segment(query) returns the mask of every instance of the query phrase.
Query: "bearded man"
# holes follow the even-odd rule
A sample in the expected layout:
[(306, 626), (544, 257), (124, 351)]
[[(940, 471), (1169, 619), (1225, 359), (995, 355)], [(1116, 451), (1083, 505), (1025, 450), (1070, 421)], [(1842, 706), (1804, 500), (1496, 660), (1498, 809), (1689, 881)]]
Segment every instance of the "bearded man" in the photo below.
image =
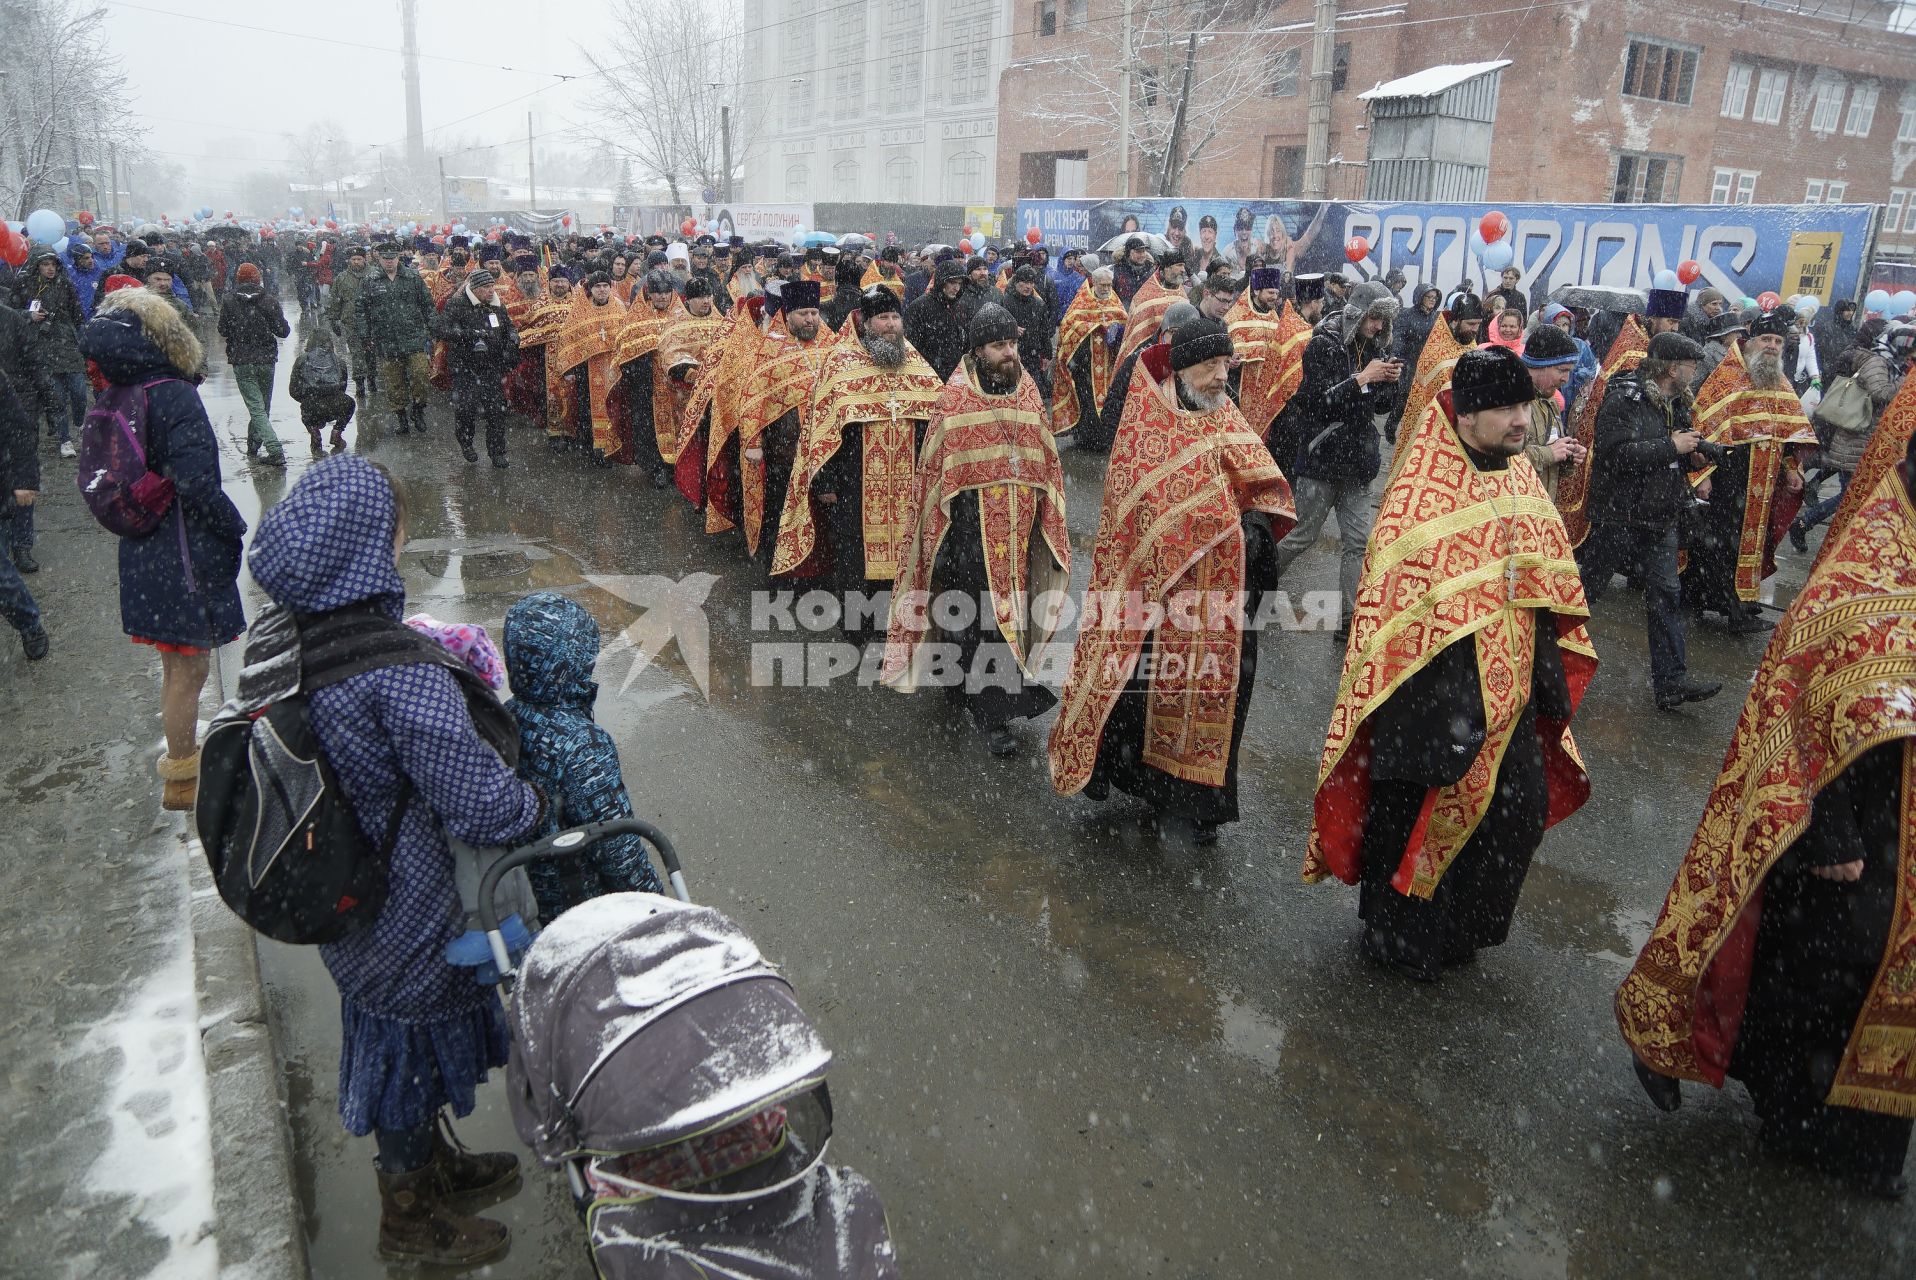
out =
[(1056, 356), (1064, 365), (1065, 376), (1057, 379), (1050, 411), (1051, 428), (1056, 435), (1098, 423), (1117, 363), (1115, 353), (1125, 320), (1125, 308), (1113, 289), (1114, 272), (1108, 267), (1099, 267), (1089, 277), (1089, 287), (1080, 289), (1065, 311), (1057, 331)]
[(966, 707), (994, 756), (1011, 755), (1019, 746), (1009, 722), (1041, 714), (1057, 701), (1032, 671), (1058, 620), (1054, 612), (1033, 606), (1067, 586), (1070, 549), (1065, 517), (1062, 471), (1037, 390), (1018, 359), (1016, 322), (1000, 307), (988, 304), (969, 321), (970, 352), (939, 394), (912, 491), (911, 516), (895, 586), (883, 672), (884, 682), (905, 693), (933, 683)]
[(614, 359), (619, 375), (608, 408), (618, 426), (619, 446), (610, 460), (620, 465), (642, 465), (657, 489), (670, 484), (671, 472), (663, 452), (676, 445), (675, 405), (668, 380), (660, 375), (655, 358), (668, 325), (681, 311), (676, 278), (668, 271), (656, 269), (646, 272), (637, 285), (637, 300), (630, 306)]
[(625, 325), (625, 305), (612, 295), (612, 278), (600, 270), (585, 278), (585, 303), (575, 305), (546, 356), (548, 368), (554, 366), (568, 385), (572, 405), (571, 438), (592, 451), (593, 466), (609, 467), (619, 448), (619, 432), (608, 403), (619, 372), (612, 360), (619, 350), (619, 336)]
[(1588, 610), (1562, 523), (1523, 452), (1534, 385), (1519, 357), (1505, 348), (1466, 351), (1449, 386), (1405, 433), (1410, 440), (1403, 466), (1385, 490), (1358, 594), (1340, 685), (1321, 762), (1304, 877), (1313, 882), (1331, 875), (1360, 888), (1365, 956), (1421, 983), (1505, 940), (1531, 859), (1546, 829), (1582, 805), (1589, 786), (1568, 727), (1596, 664), (1584, 625)]
[[(1239, 361), (1231, 373), (1234, 396), (1250, 428), (1268, 443), (1277, 419), (1301, 384), (1303, 354), (1311, 335), (1312, 323), (1298, 307), (1282, 300), (1282, 270), (1274, 267), (1252, 268), (1245, 293), (1234, 298), (1225, 317)], [(1317, 309), (1322, 310), (1322, 285), (1311, 291)]]
[(819, 370), (804, 419), (771, 567), (772, 575), (814, 579), (840, 599), (843, 630), (861, 645), (883, 636), (886, 619), (883, 596), (899, 573), (900, 550), (911, 523), (911, 496), (917, 456), (943, 386), (928, 362), (905, 341), (902, 311), (895, 292), (877, 283), (860, 295), (857, 341), (841, 341)]
[(1228, 396), (1233, 343), (1222, 321), (1203, 315), (1174, 330), (1169, 343), (1147, 349), (1133, 377), (1112, 452), (1084, 615), (1048, 752), (1054, 790), (1103, 800), (1113, 785), (1149, 802), (1156, 822), (1171, 816), (1191, 823), (1196, 844), (1214, 843), (1221, 824), (1237, 820), (1237, 756), (1256, 678), (1260, 644), (1251, 623), (1276, 576), (1276, 543), (1295, 521), (1289, 486), (1263, 443)]

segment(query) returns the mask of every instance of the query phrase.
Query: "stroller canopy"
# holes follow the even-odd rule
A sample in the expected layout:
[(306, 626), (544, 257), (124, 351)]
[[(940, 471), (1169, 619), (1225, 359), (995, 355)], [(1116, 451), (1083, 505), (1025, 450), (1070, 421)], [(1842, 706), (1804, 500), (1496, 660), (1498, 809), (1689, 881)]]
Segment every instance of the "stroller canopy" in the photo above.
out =
[(823, 1083), (832, 1056), (786, 982), (734, 922), (716, 910), (649, 894), (603, 895), (563, 914), (540, 934), (525, 958), (510, 1014), (512, 1033), (509, 1094), (517, 1131), (529, 1147), (549, 1165), (583, 1152), (613, 1154), (644, 1150), (723, 1128)]

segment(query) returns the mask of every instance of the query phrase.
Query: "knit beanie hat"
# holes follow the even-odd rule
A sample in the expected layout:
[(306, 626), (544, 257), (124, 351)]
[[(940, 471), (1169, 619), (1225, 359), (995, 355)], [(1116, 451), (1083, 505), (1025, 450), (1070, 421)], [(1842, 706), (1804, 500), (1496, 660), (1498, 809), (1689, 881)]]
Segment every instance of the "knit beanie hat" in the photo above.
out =
[(260, 269), (255, 263), (243, 263), (237, 267), (234, 276), (235, 284), (262, 284), (262, 274)]
[(1532, 368), (1543, 368), (1574, 363), (1580, 355), (1575, 340), (1552, 322), (1540, 325), (1529, 334), (1524, 343), (1521, 358), (1525, 365)]
[(1180, 371), (1209, 360), (1221, 357), (1228, 358), (1233, 350), (1228, 331), (1222, 322), (1201, 315), (1177, 328), (1172, 338), (1170, 362), (1173, 370)]

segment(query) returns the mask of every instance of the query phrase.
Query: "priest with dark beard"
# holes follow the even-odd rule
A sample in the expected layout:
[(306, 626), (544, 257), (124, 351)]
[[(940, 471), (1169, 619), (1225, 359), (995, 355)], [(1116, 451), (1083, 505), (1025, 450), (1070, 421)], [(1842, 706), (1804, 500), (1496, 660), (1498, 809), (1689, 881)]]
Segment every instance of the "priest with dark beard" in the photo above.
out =
[(1200, 316), (1173, 331), (1169, 344), (1147, 347), (1134, 374), (1107, 472), (1098, 537), (1077, 645), (1048, 749), (1054, 790), (1104, 799), (1112, 785), (1148, 801), (1156, 822), (1171, 814), (1192, 824), (1196, 844), (1214, 843), (1221, 823), (1237, 821), (1237, 756), (1258, 668), (1259, 643), (1251, 624), (1276, 577), (1276, 543), (1295, 521), (1289, 486), (1258, 434), (1251, 429), (1227, 393), (1233, 343), (1221, 320)]
[[(1912, 827), (1916, 818), (1916, 586), (1916, 453), (1916, 381), (1911, 381), (1884, 415), (1820, 553), (1766, 648), (1714, 788), (1656, 925), (1616, 997), (1616, 1015), (1642, 1084), (1660, 1110), (1681, 1104), (1680, 1079), (1721, 1087), (1727, 1077), (1744, 1083), (1759, 1119), (1763, 1150), (1849, 1181), (1867, 1194), (1901, 1200), (1916, 1101), (1916, 941), (1908, 926), (1907, 904), (1916, 869)], [(1741, 1146), (1728, 1130), (1716, 1141)]]
[(1367, 959), (1423, 983), (1505, 940), (1532, 856), (1547, 828), (1582, 806), (1590, 788), (1568, 726), (1596, 664), (1583, 622), (1589, 612), (1561, 519), (1524, 452), (1533, 383), (1515, 352), (1492, 347), (1462, 353), (1450, 381), (1413, 426), (1399, 470), (1383, 494), (1361, 577), (1341, 680), (1321, 763), (1305, 870), (1307, 882), (1330, 876), (1361, 886), (1362, 948)]
[[(1117, 364), (1106, 392), (1098, 419), (1085, 424), (1073, 438), (1075, 449), (1106, 452), (1115, 439), (1129, 396), (1129, 389), (1140, 358), (1151, 347), (1145, 346), (1133, 350)], [(1198, 307), (1188, 302), (1178, 302), (1164, 310), (1162, 320), (1151, 345), (1168, 345), (1174, 332), (1198, 317)]]
[(894, 591), (882, 679), (904, 693), (935, 684), (967, 708), (993, 755), (1007, 756), (1018, 749), (1010, 721), (1040, 715), (1057, 700), (1032, 672), (1057, 623), (1056, 605), (1068, 583), (1069, 554), (1062, 470), (1038, 391), (1019, 361), (1017, 324), (1002, 307), (986, 304), (968, 322), (969, 350), (936, 402), (912, 490), (911, 511)]
[(663, 454), (676, 446), (675, 406), (669, 381), (661, 375), (656, 359), (665, 330), (681, 311), (676, 280), (668, 271), (653, 269), (640, 278), (637, 295), (630, 305), (615, 356), (618, 377), (607, 408), (618, 425), (618, 447), (611, 460), (621, 465), (640, 465), (650, 477), (655, 488), (665, 488), (673, 476)]
[(859, 295), (857, 337), (844, 336), (818, 372), (802, 427), (771, 568), (772, 575), (811, 579), (837, 596), (843, 608), (840, 625), (860, 646), (883, 637), (886, 620), (884, 599), (899, 571), (899, 553), (910, 524), (912, 488), (918, 454), (943, 386), (928, 363), (905, 339), (902, 310), (895, 291), (875, 284)]

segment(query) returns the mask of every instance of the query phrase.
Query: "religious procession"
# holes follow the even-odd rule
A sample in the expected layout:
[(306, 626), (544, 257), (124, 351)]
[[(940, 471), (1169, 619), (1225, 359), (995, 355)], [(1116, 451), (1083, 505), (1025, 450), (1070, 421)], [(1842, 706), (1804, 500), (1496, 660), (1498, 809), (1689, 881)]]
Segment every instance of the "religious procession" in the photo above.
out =
[[(1634, 166), (1590, 204), (1485, 169), (1440, 193), (1429, 174), (1467, 161), (1523, 67), (1510, 57), (1378, 76), (1365, 95), (1369, 188), (1342, 199), (1322, 150), (1298, 195), (1197, 167), (1191, 194), (1066, 195), (1067, 159), (1009, 205), (732, 199), (733, 160), (703, 199), (455, 208), (441, 160), (437, 213), (317, 192), (279, 212), (101, 190), (84, 182), (0, 225), (0, 609), (20, 639), (0, 656), (0, 797), (23, 854), (0, 885), (26, 951), (8, 1119), (6, 1275), (663, 1277), (1909, 1274), (1908, 1159), (1916, 1101), (1916, 269), (1895, 256), (1916, 201), (1680, 204)], [(1699, 65), (1620, 44), (1625, 98), (1689, 101)], [(1300, 26), (1326, 110), (1345, 17)], [(1425, 175), (1391, 188), (1396, 146), (1427, 148)], [(1740, 121), (1755, 69), (1733, 61), (1721, 89)], [(1189, 66), (1176, 130), (1201, 128)]]

